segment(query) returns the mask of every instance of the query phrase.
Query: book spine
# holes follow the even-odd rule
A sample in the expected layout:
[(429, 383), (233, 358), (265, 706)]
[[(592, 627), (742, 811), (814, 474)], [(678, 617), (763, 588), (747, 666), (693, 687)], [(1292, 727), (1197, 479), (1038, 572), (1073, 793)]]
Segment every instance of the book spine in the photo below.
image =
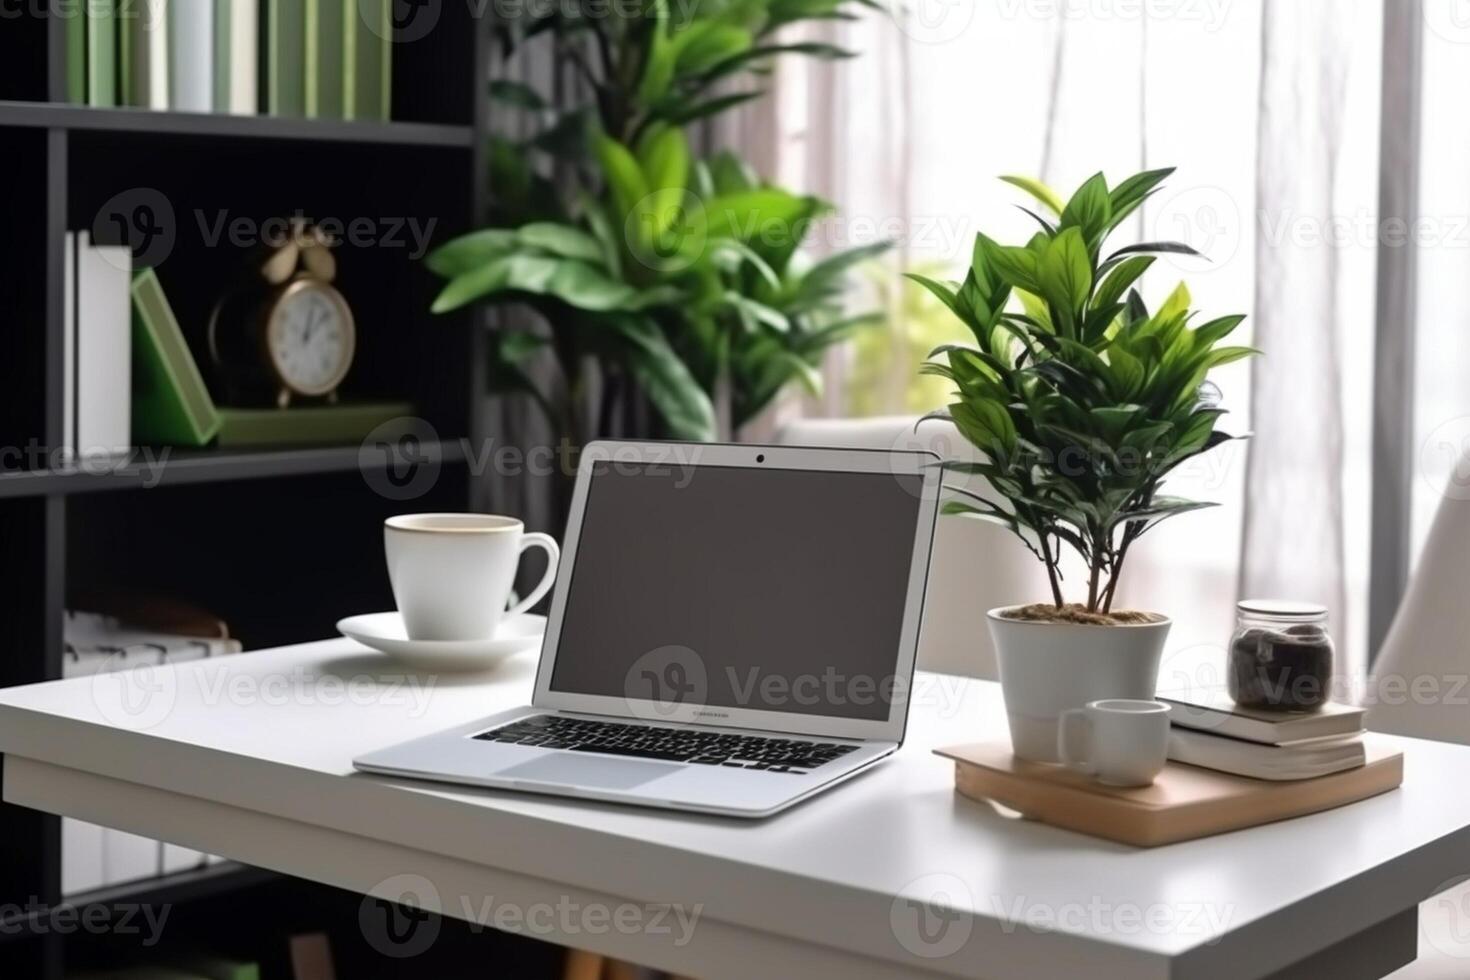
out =
[(303, 0), (303, 45), (304, 49), (303, 78), (304, 93), (303, 111), (306, 118), (318, 118), (320, 109), (321, 35), (321, 0)]
[(233, 50), (231, 36), (234, 24), (231, 9), (231, 0), (213, 0), (212, 19), (213, 23), (212, 110), (217, 113), (227, 113), (230, 109), (230, 94)]
[(306, 0), (306, 23), (305, 42), (306, 64), (306, 115), (313, 118), (344, 118), (344, 85), (345, 17), (355, 14), (355, 4), (348, 0)]
[(63, 424), (62, 449), (63, 457), (68, 460), (74, 458), (77, 444), (76, 421), (77, 349), (77, 303), (78, 295), (77, 272), (77, 233), (68, 231), (64, 238), (64, 314), (63, 337)]
[(268, 75), (267, 86), (270, 115), (286, 117), (302, 117), (305, 109), (305, 16), (303, 0), (268, 0)]
[(358, 107), (357, 81), (358, 37), (358, 27), (361, 14), (357, 7), (355, 0), (342, 0), (345, 6), (342, 35), (343, 57), (343, 118), (349, 120), (360, 118)]
[(78, 283), (76, 356), (77, 360), (77, 451), (82, 455), (126, 452), (131, 442), (130, 409), (131, 397), (130, 250), (124, 246), (93, 246), (84, 231), (78, 234), (77, 279)]
[(97, 107), (111, 107), (117, 105), (117, 13), (116, 0), (86, 0), (86, 28), (88, 59), (87, 72), (88, 104)]
[(140, 441), (201, 447), (213, 439), (220, 426), (219, 416), (154, 270), (145, 268), (134, 278), (132, 286), (134, 334), (139, 360), (138, 380), (132, 396)]
[(122, 33), (120, 42), (127, 65), (127, 81), (122, 96), (129, 105), (161, 111), (169, 108), (169, 64), (166, 0), (138, 0), (129, 4), (130, 13), (120, 26)]
[(74, 104), (86, 104), (88, 97), (87, 72), (88, 51), (85, 7), (81, 2), (69, 8), (66, 17), (66, 56), (67, 100)]
[(391, 74), (392, 0), (362, 0), (352, 4), (347, 16), (352, 37), (349, 46), (351, 50), (348, 71), (351, 75), (351, 112), (349, 118), (366, 120), (385, 121), (389, 118), (391, 105)]
[(207, 113), (213, 108), (214, 78), (214, 6), (211, 0), (176, 0), (168, 6), (170, 24), (169, 39), (171, 86), (171, 103), (176, 110)]
[(228, 112), (241, 115), (252, 115), (258, 112), (259, 23), (260, 17), (259, 0), (234, 0), (230, 10), (230, 75)]

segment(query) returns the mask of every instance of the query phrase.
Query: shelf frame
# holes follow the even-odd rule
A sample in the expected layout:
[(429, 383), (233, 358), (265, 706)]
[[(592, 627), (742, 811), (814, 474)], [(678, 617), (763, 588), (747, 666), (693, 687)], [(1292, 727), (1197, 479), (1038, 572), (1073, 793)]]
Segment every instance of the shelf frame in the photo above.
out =
[(165, 111), (131, 108), (102, 108), (70, 104), (0, 101), (0, 127), (25, 127), (77, 132), (92, 132), (200, 138), (266, 139), (407, 146), (469, 150), (475, 143), (475, 127), (431, 123), (293, 118)]

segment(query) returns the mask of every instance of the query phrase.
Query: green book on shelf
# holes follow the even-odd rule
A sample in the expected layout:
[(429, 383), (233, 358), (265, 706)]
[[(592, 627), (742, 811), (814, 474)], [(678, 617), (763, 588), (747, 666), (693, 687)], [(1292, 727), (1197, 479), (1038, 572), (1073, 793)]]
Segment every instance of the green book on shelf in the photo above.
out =
[(213, 48), (214, 65), (212, 103), (213, 111), (226, 114), (231, 108), (232, 56), (232, 0), (213, 0), (214, 7), (213, 18), (214, 41)]
[(311, 118), (339, 119), (344, 117), (345, 53), (345, 36), (349, 23), (357, 19), (356, 0), (306, 0), (305, 39), (306, 68), (305, 73), (305, 114)]
[(86, 18), (82, 7), (78, 4), (66, 20), (66, 60), (67, 100), (74, 104), (86, 104), (88, 96), (87, 83), (87, 43)]
[(157, 276), (153, 269), (143, 269), (135, 275), (132, 286), (133, 306), (133, 359), (134, 369), (132, 403), (133, 440), (137, 445), (160, 444), (195, 447), (207, 445), (219, 432), (221, 420)]
[(391, 117), (391, 59), (393, 30), (392, 19), (392, 0), (347, 0), (349, 9), (344, 32), (344, 117), (350, 119), (386, 121)]
[(219, 446), (230, 448), (273, 445), (358, 444), (381, 425), (396, 419), (413, 416), (412, 404), (395, 402), (363, 402), (346, 404), (279, 408), (220, 408)]
[(84, 0), (86, 13), (87, 68), (87, 104), (99, 107), (111, 107), (117, 104), (118, 43), (117, 16), (117, 0)]
[(270, 116), (301, 117), (305, 111), (306, 80), (305, 35), (305, 0), (266, 0), (266, 84), (267, 106)]

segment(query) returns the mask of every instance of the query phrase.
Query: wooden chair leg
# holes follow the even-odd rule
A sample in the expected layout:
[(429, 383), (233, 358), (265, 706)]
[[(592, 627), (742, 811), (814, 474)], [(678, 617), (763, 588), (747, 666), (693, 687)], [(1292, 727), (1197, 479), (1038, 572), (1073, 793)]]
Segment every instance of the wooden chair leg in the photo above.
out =
[(564, 966), (563, 980), (601, 980), (605, 962), (601, 955), (581, 950), (568, 949)]

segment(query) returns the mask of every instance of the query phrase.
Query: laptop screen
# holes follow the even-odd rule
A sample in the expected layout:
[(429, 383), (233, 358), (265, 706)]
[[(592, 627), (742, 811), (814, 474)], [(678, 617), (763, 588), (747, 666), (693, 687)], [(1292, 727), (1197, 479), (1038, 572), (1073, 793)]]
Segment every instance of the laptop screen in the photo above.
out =
[(923, 487), (922, 476), (707, 466), (602, 464), (591, 475), (549, 688), (554, 692), (882, 721), (888, 719)]

